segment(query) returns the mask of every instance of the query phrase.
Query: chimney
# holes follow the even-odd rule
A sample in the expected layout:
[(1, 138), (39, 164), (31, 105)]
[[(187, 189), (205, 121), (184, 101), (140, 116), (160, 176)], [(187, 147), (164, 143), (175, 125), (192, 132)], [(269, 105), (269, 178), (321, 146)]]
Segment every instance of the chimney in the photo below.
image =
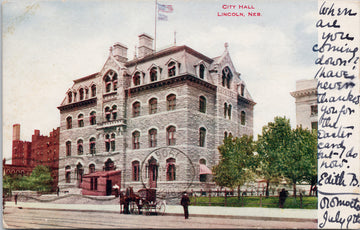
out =
[(139, 36), (139, 43), (138, 54), (138, 58), (141, 58), (148, 55), (153, 53), (153, 38), (150, 36), (146, 34), (142, 34), (140, 35)]
[(20, 124), (14, 124), (13, 127), (13, 141), (17, 141), (20, 140)]
[(120, 43), (115, 43), (112, 48), (112, 53), (116, 60), (123, 63), (126, 62), (127, 62), (127, 50), (128, 48), (124, 45)]

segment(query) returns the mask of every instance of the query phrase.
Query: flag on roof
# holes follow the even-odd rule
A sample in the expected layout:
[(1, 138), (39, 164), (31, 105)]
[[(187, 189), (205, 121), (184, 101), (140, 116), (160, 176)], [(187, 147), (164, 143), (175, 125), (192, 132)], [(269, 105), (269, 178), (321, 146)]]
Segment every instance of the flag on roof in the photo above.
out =
[(173, 8), (172, 5), (159, 4), (158, 2), (158, 11), (167, 13), (171, 13), (173, 12)]
[(165, 15), (158, 13), (158, 20), (167, 21), (168, 19), (169, 18)]

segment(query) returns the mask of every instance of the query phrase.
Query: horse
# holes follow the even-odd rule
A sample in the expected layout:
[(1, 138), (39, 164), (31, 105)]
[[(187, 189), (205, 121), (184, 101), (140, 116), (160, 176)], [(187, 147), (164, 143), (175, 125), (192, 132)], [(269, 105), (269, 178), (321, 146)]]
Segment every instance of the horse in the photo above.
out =
[[(142, 206), (140, 200), (141, 202), (141, 197), (134, 193), (133, 189), (132, 187), (128, 187), (125, 192), (125, 195), (124, 192), (120, 192), (120, 213), (128, 214), (130, 213), (129, 208), (130, 201), (131, 202), (135, 202), (140, 213)], [(122, 207), (123, 205), (123, 209)]]

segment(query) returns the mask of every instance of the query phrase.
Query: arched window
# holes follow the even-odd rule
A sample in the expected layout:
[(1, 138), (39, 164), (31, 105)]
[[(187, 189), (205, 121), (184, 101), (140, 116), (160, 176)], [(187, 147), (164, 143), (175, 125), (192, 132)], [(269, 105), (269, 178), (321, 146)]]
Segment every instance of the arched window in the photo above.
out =
[(89, 144), (90, 150), (90, 154), (95, 155), (96, 153), (96, 140), (93, 136), (91, 139), (90, 137)]
[(90, 114), (90, 125), (95, 125), (96, 123), (96, 112), (94, 111), (93, 110)]
[(168, 77), (172, 77), (176, 75), (176, 63), (172, 61), (172, 63), (171, 61), (168, 65)]
[(204, 96), (200, 96), (199, 101), (199, 111), (203, 113), (206, 113), (206, 98)]
[(157, 76), (158, 74), (157, 69), (158, 68), (154, 67), (152, 69), (151, 67), (150, 74), (150, 80), (151, 82), (156, 81), (157, 81)]
[(71, 141), (67, 141), (66, 144), (66, 156), (71, 156)]
[(83, 170), (83, 167), (81, 163), (78, 163), (76, 167), (76, 177), (78, 181), (79, 179), (82, 183)]
[(107, 107), (105, 109), (105, 115), (106, 121), (110, 121), (111, 115), (110, 109), (111, 108)]
[(113, 133), (112, 132), (110, 142), (112, 152), (113, 151), (115, 151), (115, 134)]
[(245, 111), (241, 111), (241, 125), (245, 125), (246, 121), (246, 115)]
[(135, 131), (132, 133), (133, 141), (133, 149), (139, 149), (140, 147), (140, 140), (139, 142), (140, 137), (140, 133), (139, 131)]
[(136, 86), (140, 85), (140, 80), (141, 80), (140, 76), (140, 72), (136, 72), (133, 77), (133, 82), (134, 86)]
[(117, 82), (118, 84), (117, 74), (114, 75), (112, 81), (113, 79), (113, 90), (116, 91), (117, 89)]
[(169, 126), (167, 129), (167, 145), (175, 145), (176, 143), (175, 132), (176, 134), (176, 128), (173, 126)]
[(77, 145), (78, 155), (82, 155), (83, 153), (83, 139), (82, 141), (81, 139), (77, 141)]
[(94, 164), (90, 164), (89, 167), (89, 173), (94, 173), (95, 171), (95, 165)]
[(244, 96), (245, 92), (245, 86), (246, 85), (242, 84), (240, 86), (240, 95), (243, 96)]
[(68, 95), (68, 103), (71, 103), (72, 101), (72, 95), (73, 97), (72, 92), (69, 92)]
[(227, 108), (227, 103), (224, 103), (224, 118), (226, 118), (227, 114), (228, 106)]
[(84, 115), (83, 114), (79, 114), (78, 117), (78, 127), (84, 127), (84, 120), (83, 119)]
[(133, 106), (133, 117), (137, 117), (140, 116), (140, 102), (134, 102), (132, 108)]
[(113, 120), (116, 120), (117, 118), (117, 111), (118, 113), (117, 106), (115, 105), (112, 106), (112, 112), (111, 110), (112, 114)]
[(206, 160), (202, 158), (199, 160), (200, 165), (201, 164), (206, 165)]
[(228, 132), (226, 130), (224, 133), (224, 138), (225, 140), (228, 136)]
[(85, 99), (88, 99), (89, 97), (89, 90), (87, 87), (85, 90)]
[(205, 66), (202, 64), (200, 64), (199, 69), (199, 77), (202, 79), (204, 79), (205, 73)]
[(111, 91), (111, 80), (109, 76), (107, 75), (105, 78), (105, 92), (107, 93)]
[(149, 100), (149, 114), (155, 114), (157, 111), (157, 99), (155, 98), (153, 98)]
[(231, 121), (231, 119), (232, 105), (229, 105), (228, 108), (228, 117)]
[(84, 89), (82, 88), (79, 90), (79, 94), (80, 100), (84, 100)]
[(232, 77), (232, 73), (229, 67), (225, 67), (222, 71), (222, 86), (225, 87), (229, 88), (230, 90), (230, 84)]
[(105, 163), (104, 171), (111, 171), (116, 169), (114, 168), (116, 168), (114, 163), (109, 157)]
[(92, 85), (91, 88), (91, 96), (94, 97), (96, 96), (96, 85)]
[(139, 173), (140, 165), (139, 161), (133, 161), (132, 164), (132, 180), (135, 181), (139, 181)]
[(176, 108), (176, 95), (172, 94), (171, 94), (167, 96), (167, 108), (168, 112), (170, 110), (175, 110)]
[(110, 136), (111, 135), (107, 134), (105, 136), (105, 146), (106, 152), (109, 152), (110, 150)]
[(65, 179), (66, 183), (71, 183), (71, 167), (70, 166), (66, 166), (65, 169)]
[(71, 129), (72, 127), (72, 118), (71, 117), (67, 117), (66, 121), (67, 127), (67, 129)]
[(176, 162), (174, 158), (170, 158), (166, 160), (167, 169), (166, 172), (167, 177), (167, 181), (172, 181), (176, 180), (176, 169), (175, 162)]
[(150, 129), (149, 132), (149, 147), (156, 147), (157, 145), (157, 130), (155, 129)]
[(205, 146), (206, 130), (205, 128), (201, 127), (199, 130), (199, 145), (200, 147), (204, 147)]

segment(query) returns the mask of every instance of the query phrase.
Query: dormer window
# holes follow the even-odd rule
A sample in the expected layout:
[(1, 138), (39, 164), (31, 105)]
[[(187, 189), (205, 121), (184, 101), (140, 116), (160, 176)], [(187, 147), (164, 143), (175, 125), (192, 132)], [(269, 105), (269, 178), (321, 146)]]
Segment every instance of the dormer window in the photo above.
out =
[(69, 92), (68, 95), (68, 103), (71, 103), (72, 101), (72, 95), (73, 97), (72, 92)]
[(95, 97), (96, 95), (96, 85), (92, 85), (91, 88), (91, 97)]
[(114, 75), (113, 78), (113, 90), (116, 91), (117, 90), (117, 86), (118, 82), (117, 75)]
[(205, 66), (202, 64), (200, 64), (199, 69), (199, 77), (202, 79), (204, 79), (205, 73)]
[(176, 75), (176, 63), (173, 61), (169, 63), (168, 66), (168, 77), (172, 77)]
[(240, 95), (243, 96), (244, 96), (245, 92), (245, 86), (246, 85), (242, 84), (240, 86)]
[(150, 73), (150, 80), (151, 82), (156, 81), (157, 81), (157, 76), (158, 78), (157, 74), (158, 76), (158, 72), (156, 67), (152, 67), (154, 68), (151, 68)]
[(106, 76), (105, 81), (105, 89), (106, 93), (110, 92), (111, 90), (111, 80), (109, 76)]
[(114, 92), (116, 89), (117, 91), (117, 80), (118, 82), (117, 73), (115, 71), (111, 70), (105, 75), (104, 79), (105, 85), (105, 92), (108, 93), (110, 92), (113, 87)]
[(80, 98), (78, 99), (83, 100), (84, 100), (84, 90), (82, 87), (79, 91), (79, 94)]
[(225, 87), (229, 88), (230, 90), (230, 84), (232, 77), (232, 73), (229, 67), (225, 67), (222, 71), (222, 86)]
[(133, 82), (134, 86), (136, 86), (140, 85), (140, 79), (141, 81), (140, 76), (140, 72), (136, 72), (133, 77)]

